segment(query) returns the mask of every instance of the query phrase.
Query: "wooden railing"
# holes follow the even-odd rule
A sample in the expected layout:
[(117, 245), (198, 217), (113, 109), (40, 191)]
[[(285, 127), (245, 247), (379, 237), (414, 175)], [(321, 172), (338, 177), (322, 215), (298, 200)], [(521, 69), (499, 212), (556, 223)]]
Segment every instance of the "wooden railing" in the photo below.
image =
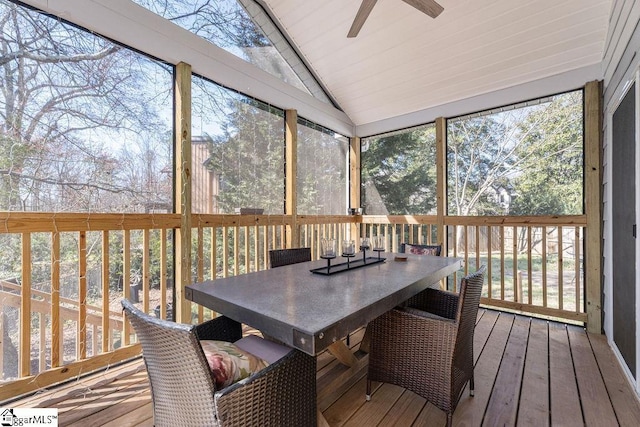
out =
[[(119, 302), (122, 297), (130, 298), (137, 288), (132, 286), (133, 276), (138, 276), (143, 308), (148, 311), (151, 299), (150, 276), (151, 256), (150, 245), (158, 244), (157, 261), (162, 272), (159, 276), (157, 301), (167, 301), (168, 262), (172, 256), (167, 248), (174, 230), (180, 223), (180, 215), (28, 213), (0, 213), (0, 243), (3, 254), (3, 280), (0, 284), (0, 334), (0, 366), (5, 384), (0, 385), (0, 401), (139, 355), (140, 350), (138, 345), (128, 346), (127, 322), (123, 322)], [(132, 271), (132, 259), (140, 258), (139, 271)]]
[[(464, 258), (464, 269), (449, 279), (448, 288), (455, 291), (461, 276), (483, 264), (487, 265), (487, 278), (482, 300), (484, 305), (533, 314), (552, 317), (567, 321), (586, 322), (585, 304), (584, 235), (586, 216), (553, 216), (520, 217), (461, 217), (449, 216), (444, 218), (447, 240), (444, 255)], [(436, 216), (371, 216), (363, 219), (366, 235), (381, 234), (387, 236), (388, 247), (395, 251), (401, 243), (436, 244)]]
[[(2, 213), (0, 217), (0, 245), (14, 260), (11, 269), (5, 261), (0, 284), (0, 369), (3, 373), (0, 395), (0, 401), (139, 355), (139, 346), (132, 344), (130, 325), (122, 317), (119, 302), (122, 297), (136, 300), (141, 309), (164, 318), (171, 317), (173, 306), (173, 231), (181, 226), (178, 214), (48, 214)], [(449, 281), (448, 287), (454, 291), (461, 275), (481, 264), (488, 264), (488, 275), (483, 304), (576, 321), (585, 321), (583, 252), (584, 216), (519, 218), (499, 217), (445, 217), (448, 240), (446, 254), (463, 258), (465, 267)], [(312, 247), (312, 258), (318, 258), (320, 238), (357, 239), (362, 236), (385, 235), (387, 251), (398, 251), (400, 243), (437, 244), (436, 216), (367, 216), (205, 215), (192, 215), (192, 281), (198, 281), (241, 274), (268, 268), (268, 250), (295, 245)], [(192, 322), (199, 322), (215, 314), (192, 304)]]
[[(132, 344), (130, 325), (123, 320), (119, 303), (122, 298), (134, 299), (143, 311), (167, 318), (173, 308), (173, 231), (181, 226), (178, 214), (81, 214), (1, 213), (0, 218), (0, 245), (15, 259), (10, 267), (6, 261), (0, 283), (0, 370), (3, 382), (0, 386), (0, 401), (139, 355), (139, 347)], [(317, 257), (320, 238), (327, 236), (341, 239), (354, 233), (354, 216), (317, 217), (274, 215), (200, 215), (192, 215), (192, 280), (197, 281), (246, 273), (268, 268), (268, 250), (287, 247), (294, 233), (303, 245), (312, 247), (313, 256)], [(198, 322), (214, 314), (192, 304), (192, 321)]]

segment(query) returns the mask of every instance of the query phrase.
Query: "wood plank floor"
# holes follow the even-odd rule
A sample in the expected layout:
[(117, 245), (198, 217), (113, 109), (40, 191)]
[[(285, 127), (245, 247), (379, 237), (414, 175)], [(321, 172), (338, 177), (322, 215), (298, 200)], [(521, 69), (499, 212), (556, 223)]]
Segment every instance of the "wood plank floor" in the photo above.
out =
[[(582, 328), (496, 311), (480, 309), (474, 341), (476, 389), (474, 398), (465, 390), (453, 418), (456, 426), (640, 426), (640, 402), (630, 387), (604, 336), (588, 334)], [(92, 376), (68, 383), (17, 401), (0, 405), (10, 407), (55, 407), (59, 409), (59, 426), (151, 426), (153, 422), (150, 396), (144, 364), (139, 359)], [(348, 386), (336, 392), (322, 394), (319, 405), (330, 426), (445, 426), (445, 414), (415, 394), (393, 385), (375, 383), (372, 400), (365, 403), (365, 369)], [(318, 355), (318, 387), (324, 387), (347, 370), (328, 353)], [(362, 336), (362, 331), (351, 336), (351, 347), (357, 347)]]

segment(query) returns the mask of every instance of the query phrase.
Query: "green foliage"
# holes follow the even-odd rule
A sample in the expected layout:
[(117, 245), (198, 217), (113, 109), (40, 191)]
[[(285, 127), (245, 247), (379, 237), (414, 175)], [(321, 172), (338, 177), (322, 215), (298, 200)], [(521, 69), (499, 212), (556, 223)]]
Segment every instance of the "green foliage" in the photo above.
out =
[(565, 97), (556, 97), (546, 110), (536, 111), (529, 116), (520, 125), (525, 138), (519, 151), (522, 158), (521, 168), (528, 173), (521, 173), (513, 182), (516, 195), (510, 213), (516, 215), (556, 215), (579, 214), (583, 213), (583, 151), (582, 100), (579, 92), (574, 92)]
[(297, 208), (299, 214), (312, 215), (342, 215), (346, 213), (347, 176), (348, 172), (346, 166), (349, 147), (347, 139), (325, 129), (306, 123), (298, 123)]
[(283, 140), (284, 128), (284, 118), (279, 114), (274, 114), (275, 110), (265, 110), (262, 104), (247, 98), (233, 97), (228, 100), (229, 113), (222, 125), (222, 134), (212, 138), (210, 148), (211, 157), (205, 166), (219, 175), (221, 190), (217, 197), (220, 213), (232, 213), (236, 208), (243, 207), (262, 208), (266, 213), (279, 214), (283, 213), (284, 175), (284, 144)]
[(363, 187), (362, 203), (366, 214), (432, 214), (436, 207), (436, 168), (435, 145), (435, 130), (432, 124), (387, 136), (364, 140), (362, 144), (368, 146), (361, 154), (361, 171)]

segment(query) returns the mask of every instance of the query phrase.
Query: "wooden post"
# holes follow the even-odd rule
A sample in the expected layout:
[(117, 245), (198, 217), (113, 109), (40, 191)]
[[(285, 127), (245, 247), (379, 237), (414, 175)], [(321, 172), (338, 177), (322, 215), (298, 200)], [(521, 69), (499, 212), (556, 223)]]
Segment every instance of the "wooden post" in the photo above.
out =
[(287, 227), (286, 240), (285, 244), (287, 248), (299, 247), (299, 241), (297, 219), (297, 192), (296, 194), (297, 185), (297, 110), (289, 109), (285, 111), (285, 162), (286, 166), (285, 175), (285, 195), (286, 199), (285, 204), (285, 215), (291, 216), (291, 224)]
[(446, 160), (446, 154), (447, 150), (446, 143), (446, 118), (440, 117), (435, 120), (436, 130), (436, 154), (437, 194), (436, 198), (437, 202), (437, 218), (436, 222), (437, 228), (437, 242), (442, 248), (441, 255), (446, 256), (448, 252), (447, 243), (447, 234), (444, 221), (447, 210), (447, 191)]
[(585, 174), (584, 181), (585, 213), (587, 217), (587, 225), (584, 238), (585, 242), (584, 267), (585, 271), (585, 286), (587, 321), (587, 330), (592, 333), (602, 333), (602, 210), (602, 119), (603, 111), (602, 88), (602, 81), (592, 81), (585, 84), (584, 99), (584, 121), (585, 125), (584, 134), (584, 168)]
[[(446, 140), (447, 124), (445, 118), (440, 117), (435, 120), (436, 130), (436, 179), (437, 185), (436, 189), (437, 215), (436, 221), (437, 231), (437, 244), (441, 246), (441, 256), (448, 256), (448, 234), (445, 225), (445, 218), (447, 210), (447, 186), (446, 163), (447, 144)], [(441, 279), (441, 289), (447, 289), (447, 278)], [(454, 290), (455, 288), (457, 279), (454, 275)], [(458, 241), (454, 239), (454, 246)]]
[(181, 223), (180, 228), (176, 229), (175, 246), (176, 255), (175, 278), (176, 305), (175, 309), (176, 321), (182, 323), (191, 323), (191, 303), (184, 298), (185, 287), (191, 283), (191, 151), (191, 65), (182, 62), (176, 65), (175, 74), (175, 108), (175, 189), (176, 213), (181, 214)]
[[(350, 194), (350, 207), (355, 208), (361, 207), (361, 137), (354, 137), (350, 139), (350, 152), (349, 156), (350, 178), (349, 182)], [(358, 225), (352, 221), (351, 226), (350, 239), (354, 239), (354, 236), (360, 236)]]

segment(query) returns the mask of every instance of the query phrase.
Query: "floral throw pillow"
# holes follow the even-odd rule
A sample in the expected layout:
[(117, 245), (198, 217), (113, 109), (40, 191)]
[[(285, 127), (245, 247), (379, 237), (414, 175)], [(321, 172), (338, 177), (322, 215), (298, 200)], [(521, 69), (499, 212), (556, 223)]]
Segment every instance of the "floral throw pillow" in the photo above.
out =
[(247, 352), (242, 351), (232, 343), (228, 342), (211, 340), (201, 340), (200, 343), (202, 347), (206, 358), (213, 375), (215, 383), (217, 389), (222, 389), (238, 381), (248, 377), (254, 373), (268, 366), (267, 362)]
[(405, 253), (409, 253), (419, 255), (431, 255), (436, 256), (437, 254), (437, 247), (430, 247), (419, 245), (417, 245), (405, 244)]

